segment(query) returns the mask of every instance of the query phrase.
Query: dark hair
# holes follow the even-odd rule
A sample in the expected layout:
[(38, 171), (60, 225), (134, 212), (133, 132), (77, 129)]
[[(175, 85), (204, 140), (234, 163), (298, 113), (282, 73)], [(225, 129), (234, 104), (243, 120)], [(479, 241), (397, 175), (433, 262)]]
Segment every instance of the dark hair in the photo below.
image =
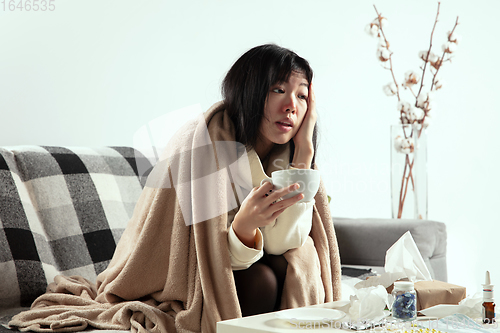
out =
[[(270, 90), (273, 85), (280, 82), (287, 82), (292, 72), (298, 72), (304, 74), (307, 81), (311, 83), (313, 76), (313, 72), (307, 60), (303, 59), (291, 50), (272, 44), (265, 44), (251, 49), (242, 55), (233, 65), (228, 72), (222, 83), (222, 93), (226, 109), (235, 127), (235, 139), (249, 148), (254, 148), (258, 138), (260, 125), (264, 114), (265, 103)], [(317, 126), (315, 126), (313, 136), (314, 151), (316, 152)], [(290, 140), (291, 150), (290, 163), (293, 159), (294, 147), (293, 140)]]

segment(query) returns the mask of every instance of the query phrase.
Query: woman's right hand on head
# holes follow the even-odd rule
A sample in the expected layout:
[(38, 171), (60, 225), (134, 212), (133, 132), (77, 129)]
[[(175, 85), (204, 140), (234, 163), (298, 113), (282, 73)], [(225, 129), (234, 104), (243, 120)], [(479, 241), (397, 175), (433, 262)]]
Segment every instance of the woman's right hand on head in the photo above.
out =
[(291, 206), (303, 198), (303, 194), (301, 193), (290, 198), (281, 200), (281, 197), (292, 191), (296, 190), (299, 186), (298, 184), (293, 184), (282, 189), (272, 191), (273, 185), (266, 181), (263, 185), (253, 188), (249, 195), (245, 199), (242, 203), (240, 208), (234, 219), (232, 226), (239, 239), (248, 247), (254, 247), (254, 242), (257, 228), (265, 226), (271, 223), (287, 208)]

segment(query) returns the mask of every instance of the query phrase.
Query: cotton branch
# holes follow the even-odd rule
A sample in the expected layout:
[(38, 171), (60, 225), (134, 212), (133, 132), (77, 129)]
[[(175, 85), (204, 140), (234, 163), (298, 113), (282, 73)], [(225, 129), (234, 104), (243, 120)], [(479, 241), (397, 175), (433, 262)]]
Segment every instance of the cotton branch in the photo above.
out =
[[(399, 101), (400, 101), (399, 86), (395, 77), (393, 69), (392, 60), (392, 52), (390, 52), (389, 61), (390, 66), (389, 69), (391, 73), (394, 82), (396, 86), (396, 93), (398, 100)], [(382, 27), (382, 23), (381, 21), (382, 17), (379, 13), (375, 5), (374, 4), (374, 8), (377, 14), (377, 16), (379, 23), (379, 28), (382, 34), (387, 50), (389, 51), (389, 43), (386, 38), (385, 34)]]
[[(445, 60), (444, 61), (445, 54), (446, 56), (446, 51), (444, 51), (442, 57), (441, 57), (439, 65), (434, 74), (431, 86), (431, 92), (433, 88), (434, 87), (436, 75), (437, 75), (441, 67)], [(459, 17), (457, 16), (455, 24), (452, 30), (448, 36), (448, 41), (450, 41), (450, 36), (452, 36), (455, 30), (459, 23)], [(449, 60), (448, 58), (447, 60)]]
[[(418, 103), (417, 101), (418, 97), (420, 94), (423, 87), (425, 72), (426, 74), (426, 67), (428, 62), (432, 47), (433, 35), (438, 21), (440, 6), (441, 2), (438, 2), (438, 7), (436, 16), (432, 31), (431, 32), (430, 43), (429, 48), (427, 52), (426, 58), (424, 66), (422, 73), (422, 75), (420, 87), (416, 97), (415, 107)], [(433, 81), (434, 83), (434, 78)]]

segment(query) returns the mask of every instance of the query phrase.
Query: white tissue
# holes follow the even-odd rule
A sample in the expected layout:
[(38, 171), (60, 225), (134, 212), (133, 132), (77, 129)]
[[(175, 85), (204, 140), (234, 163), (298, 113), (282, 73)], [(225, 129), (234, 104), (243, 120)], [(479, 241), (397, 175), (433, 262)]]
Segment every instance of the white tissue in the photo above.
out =
[(382, 319), (390, 313), (384, 310), (388, 302), (388, 295), (386, 290), (382, 285), (370, 287), (356, 290), (356, 296), (351, 296), (350, 302), (349, 315), (352, 320), (372, 320), (377, 321)]
[(410, 231), (408, 231), (386, 251), (385, 265), (384, 267), (385, 271), (382, 275), (370, 278), (355, 285), (356, 288), (364, 288), (372, 286), (381, 285), (387, 288), (388, 287), (393, 284), (393, 282), (403, 278), (407, 278), (411, 281), (415, 282), (420, 281), (431, 281), (432, 279), (431, 275), (411, 235)]
[(477, 293), (464, 299), (460, 301), (458, 305), (446, 304), (441, 304), (421, 310), (420, 311), (423, 315), (441, 318), (454, 314), (463, 314), (471, 318), (477, 318), (482, 316), (482, 306), (483, 300), (481, 291)]

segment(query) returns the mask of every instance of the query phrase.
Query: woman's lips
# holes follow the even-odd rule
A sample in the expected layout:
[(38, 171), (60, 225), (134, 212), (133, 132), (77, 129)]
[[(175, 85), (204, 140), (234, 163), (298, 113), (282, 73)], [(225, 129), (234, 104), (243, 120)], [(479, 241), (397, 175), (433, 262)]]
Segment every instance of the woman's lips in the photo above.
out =
[(292, 125), (288, 123), (284, 122), (279, 122), (279, 121), (275, 123), (280, 131), (287, 132), (291, 131), (292, 129)]

